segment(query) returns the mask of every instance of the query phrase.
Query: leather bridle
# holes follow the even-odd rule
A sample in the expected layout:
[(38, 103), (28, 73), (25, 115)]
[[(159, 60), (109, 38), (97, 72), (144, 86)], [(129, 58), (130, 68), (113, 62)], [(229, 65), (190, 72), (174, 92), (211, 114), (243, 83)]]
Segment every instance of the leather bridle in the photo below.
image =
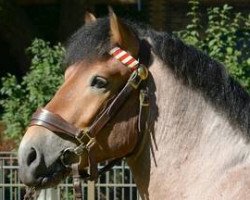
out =
[[(123, 88), (114, 99), (111, 103), (89, 127), (81, 129), (66, 121), (62, 117), (43, 108), (39, 108), (33, 115), (29, 126), (40, 126), (44, 127), (50, 131), (66, 135), (76, 142), (78, 146), (74, 148), (67, 148), (62, 152), (61, 159), (62, 164), (66, 167), (71, 168), (73, 176), (73, 184), (75, 192), (75, 198), (78, 200), (82, 199), (81, 181), (80, 180), (83, 176), (81, 173), (80, 172), (79, 167), (81, 163), (81, 157), (85, 152), (88, 156), (89, 169), (90, 173), (89, 174), (85, 174), (84, 177), (90, 180), (96, 180), (100, 174), (112, 168), (115, 163), (122, 158), (116, 159), (112, 161), (106, 166), (102, 169), (98, 171), (97, 163), (93, 154), (92, 148), (96, 142), (96, 136), (101, 130), (118, 111), (134, 90), (140, 89), (140, 107), (139, 112), (138, 127), (139, 131), (143, 131), (145, 128), (145, 120), (141, 120), (146, 118), (145, 117), (149, 105), (148, 98), (147, 88), (143, 87), (140, 87), (142, 81), (144, 83), (148, 76), (148, 70), (145, 65), (141, 64), (136, 60), (128, 53), (118, 47), (114, 47), (109, 53), (112, 56), (117, 59), (130, 68), (132, 72), (127, 82)], [(70, 167), (65, 161), (65, 154), (72, 153), (79, 157), (79, 162), (71, 164)], [(126, 58), (125, 52), (128, 56)]]

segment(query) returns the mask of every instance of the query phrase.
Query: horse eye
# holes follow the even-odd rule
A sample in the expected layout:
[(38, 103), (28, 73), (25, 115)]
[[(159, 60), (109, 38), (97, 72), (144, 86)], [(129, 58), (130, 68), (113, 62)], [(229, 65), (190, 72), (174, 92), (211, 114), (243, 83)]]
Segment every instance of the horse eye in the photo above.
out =
[(92, 80), (91, 83), (91, 87), (93, 87), (99, 89), (105, 88), (107, 86), (108, 82), (107, 80), (99, 76), (95, 76)]

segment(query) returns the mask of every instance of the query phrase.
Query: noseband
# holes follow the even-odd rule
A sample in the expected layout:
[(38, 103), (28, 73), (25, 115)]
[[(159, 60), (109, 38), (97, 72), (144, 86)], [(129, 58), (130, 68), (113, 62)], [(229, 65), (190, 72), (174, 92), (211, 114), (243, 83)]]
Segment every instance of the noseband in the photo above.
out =
[[(51, 131), (66, 135), (76, 142), (78, 146), (74, 148), (67, 148), (63, 151), (61, 156), (61, 160), (65, 167), (72, 169), (73, 177), (73, 184), (75, 192), (75, 198), (78, 200), (82, 199), (81, 183), (80, 179), (83, 175), (80, 175), (79, 167), (81, 163), (81, 157), (85, 152), (88, 156), (88, 161), (90, 170), (90, 174), (85, 174), (84, 177), (88, 179), (93, 180), (97, 179), (100, 174), (104, 172), (113, 167), (116, 162), (122, 158), (116, 159), (112, 161), (106, 166), (102, 169), (98, 171), (97, 167), (97, 163), (93, 154), (92, 148), (96, 142), (96, 136), (109, 121), (115, 115), (132, 92), (133, 91), (138, 89), (142, 81), (147, 79), (148, 75), (148, 69), (142, 64), (141, 64), (127, 52), (118, 47), (115, 47), (108, 53), (113, 57), (121, 62), (126, 66), (131, 69), (131, 74), (126, 84), (123, 88), (118, 94), (107, 108), (101, 113), (100, 117), (95, 120), (88, 128), (81, 129), (66, 121), (62, 117), (43, 108), (39, 108), (33, 115), (29, 126), (42, 126)], [(143, 124), (141, 118), (145, 118), (145, 114), (149, 104), (147, 90), (144, 88), (140, 87), (140, 109), (139, 114), (138, 127), (139, 131), (144, 130), (144, 121)], [(65, 154), (72, 153), (79, 157), (79, 162), (71, 164), (70, 167), (65, 161)]]

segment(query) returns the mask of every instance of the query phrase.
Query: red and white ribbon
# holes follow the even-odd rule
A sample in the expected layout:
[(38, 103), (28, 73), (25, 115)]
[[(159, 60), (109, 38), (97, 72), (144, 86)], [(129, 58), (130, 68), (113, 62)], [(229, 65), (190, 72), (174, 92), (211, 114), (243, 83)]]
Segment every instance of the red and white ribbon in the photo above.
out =
[(118, 47), (114, 47), (114, 48), (110, 50), (109, 54), (121, 62), (133, 71), (137, 69), (137, 65), (140, 63), (127, 52)]

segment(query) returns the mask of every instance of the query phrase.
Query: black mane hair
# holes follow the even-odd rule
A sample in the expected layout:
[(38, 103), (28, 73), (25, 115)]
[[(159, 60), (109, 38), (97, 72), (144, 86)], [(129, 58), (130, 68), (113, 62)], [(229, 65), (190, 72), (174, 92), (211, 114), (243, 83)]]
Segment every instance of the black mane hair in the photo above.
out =
[(87, 60), (89, 61), (93, 60), (97, 60), (103, 57), (110, 49), (110, 45), (109, 30), (110, 32), (109, 19), (107, 18), (98, 18), (97, 21), (86, 25), (82, 27), (69, 39), (68, 44), (66, 48), (65, 65), (66, 67), (83, 60)]
[[(150, 37), (152, 44), (152, 50), (167, 66), (171, 68), (176, 75), (181, 78), (189, 85), (195, 89), (200, 91), (203, 95), (211, 104), (225, 113), (230, 121), (246, 133), (249, 138), (250, 118), (250, 99), (247, 93), (232, 77), (228, 75), (223, 65), (212, 59), (204, 53), (191, 46), (186, 45), (182, 41), (167, 33), (163, 32), (157, 32), (145, 26), (135, 24), (125, 20), (124, 23), (128, 25), (141, 40), (141, 38)], [(94, 22), (81, 28), (73, 35), (69, 41), (66, 53), (65, 62), (67, 66), (71, 65), (82, 60), (96, 60), (101, 58), (111, 49), (110, 42), (109, 31), (110, 31), (108, 18), (102, 18)]]

